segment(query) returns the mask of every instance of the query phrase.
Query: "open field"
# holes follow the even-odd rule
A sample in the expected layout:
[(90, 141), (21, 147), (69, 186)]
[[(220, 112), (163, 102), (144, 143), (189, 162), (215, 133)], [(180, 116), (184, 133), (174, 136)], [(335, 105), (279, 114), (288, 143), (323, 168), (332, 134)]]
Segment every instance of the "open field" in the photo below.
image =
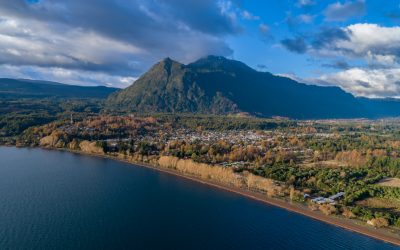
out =
[(357, 202), (358, 205), (360, 205), (376, 209), (389, 210), (393, 211), (394, 212), (400, 213), (400, 199), (396, 199), (392, 198), (392, 199), (383, 198), (379, 198), (373, 197), (375, 198), (368, 198), (364, 200)]
[(382, 186), (391, 187), (395, 187), (399, 188), (400, 186), (400, 178), (385, 178), (380, 181), (379, 181), (378, 185)]
[(339, 168), (348, 167), (348, 165), (344, 163), (333, 159), (334, 160), (328, 160), (324, 161), (314, 162), (299, 164), (299, 166), (307, 168)]

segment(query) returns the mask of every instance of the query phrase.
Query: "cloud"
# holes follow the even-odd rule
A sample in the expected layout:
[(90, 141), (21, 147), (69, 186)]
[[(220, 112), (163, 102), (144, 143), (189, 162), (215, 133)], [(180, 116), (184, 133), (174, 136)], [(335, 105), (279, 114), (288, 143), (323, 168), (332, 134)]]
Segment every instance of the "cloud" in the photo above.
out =
[(274, 40), (274, 38), (270, 31), (270, 27), (266, 24), (264, 23), (260, 23), (258, 27), (260, 36), (260, 38), (263, 42), (268, 43), (269, 43)]
[(382, 64), (388, 66), (396, 64), (399, 62), (400, 54), (400, 27), (383, 27), (376, 24), (356, 24), (348, 26), (344, 30), (348, 35), (347, 39), (337, 39), (330, 47), (344, 55), (349, 57), (364, 58), (370, 63)]
[(328, 58), (333, 57), (342, 57), (350, 59), (362, 59), (370, 65), (392, 66), (399, 63), (400, 53), (400, 27), (396, 26), (392, 27), (383, 27), (376, 24), (368, 24), (364, 23), (351, 25), (343, 28), (331, 27), (326, 27), (322, 28), (317, 32), (311, 35), (285, 39), (281, 42), (284, 47), (293, 52), (300, 53), (308, 53), (313, 56), (324, 57)]
[(339, 72), (332, 74), (324, 75), (312, 82), (327, 85), (332, 85), (339, 86), (345, 90), (358, 96), (377, 98), (385, 97), (400, 98), (400, 68), (386, 69), (372, 69), (354, 68)]
[(263, 23), (262, 22), (259, 26), (259, 28), (260, 32), (265, 34), (269, 32), (269, 26)]
[(243, 18), (247, 20), (260, 20), (260, 17), (258, 16), (256, 16), (249, 12), (245, 10), (241, 12), (242, 19)]
[(301, 37), (296, 37), (298, 38), (289, 39), (285, 39), (281, 41), (281, 44), (287, 49), (292, 52), (298, 53), (302, 53), (300, 54), (307, 52), (307, 48), (308, 49), (306, 41)]
[(344, 21), (348, 19), (353, 17), (357, 17), (365, 15), (366, 11), (366, 7), (365, 2), (364, 0), (357, 0), (355, 1), (346, 1), (345, 3), (337, 2), (328, 6), (325, 10), (324, 12), (326, 21)]
[(303, 14), (301, 15), (300, 15), (297, 17), (300, 22), (308, 24), (313, 22), (314, 18), (316, 17), (312, 15)]
[(350, 39), (349, 36), (349, 32), (345, 29), (340, 28), (336, 27), (322, 27), (316, 34), (313, 38), (311, 42), (312, 48), (317, 50), (329, 47), (330, 48), (332, 44), (334, 44), (338, 41), (346, 41)]
[[(326, 63), (321, 66), (333, 68), (340, 70), (339, 72), (328, 74), (312, 79), (307, 79), (308, 82), (327, 85), (336, 85), (357, 96), (376, 97), (393, 97), (400, 98), (400, 26), (384, 27), (376, 24), (358, 23), (341, 28), (331, 27), (325, 27), (314, 33), (286, 39), (280, 42), (284, 47), (290, 51), (297, 53), (306, 53), (311, 57), (330, 61)], [(357, 68), (348, 64), (349, 60), (357, 62)]]
[(312, 24), (316, 16), (313, 15), (303, 14), (296, 16), (292, 15), (292, 13), (288, 12), (285, 21), (291, 31), (296, 31), (304, 25), (302, 24)]
[(19, 20), (3, 19), (0, 23), (0, 64), (19, 65), (34, 65), (44, 67), (61, 67), (71, 69), (79, 69), (93, 71), (101, 71), (123, 75), (127, 75), (138, 72), (138, 69), (134, 62), (136, 57), (144, 55), (145, 51), (128, 43), (99, 35), (93, 32), (85, 31), (81, 29), (71, 29), (61, 26), (57, 27), (67, 29), (62, 33), (51, 30), (48, 25), (41, 22), (32, 21), (28, 24)]
[(349, 64), (345, 61), (341, 60), (337, 60), (339, 61), (336, 61), (329, 63), (322, 64), (323, 67), (325, 67), (337, 69), (347, 69), (351, 68)]
[(298, 0), (296, 4), (296, 6), (302, 8), (302, 7), (306, 7), (310, 6), (315, 5), (315, 2), (312, 0)]
[(24, 66), (0, 65), (0, 76), (7, 78), (30, 79), (44, 80), (64, 83), (69, 84), (81, 85), (90, 86), (96, 86), (100, 83), (103, 85), (113, 87), (123, 88), (127, 87), (133, 83), (137, 78), (137, 77), (122, 76), (112, 75), (100, 72), (87, 71), (83, 70), (74, 70), (62, 68), (52, 67)]
[(117, 77), (129, 77), (136, 76), (146, 70), (155, 62), (163, 57), (169, 56), (184, 62), (188, 62), (208, 54), (214, 54), (227, 56), (232, 54), (232, 50), (225, 41), (225, 36), (239, 34), (242, 30), (236, 19), (236, 12), (231, 1), (219, 1), (209, 0), (197, 1), (175, 0), (138, 0), (116, 1), (101, 0), (37, 1), (14, 0), (10, 1), (0, 1), (0, 65), (7, 66), (56, 69), (97, 74), (104, 74)]

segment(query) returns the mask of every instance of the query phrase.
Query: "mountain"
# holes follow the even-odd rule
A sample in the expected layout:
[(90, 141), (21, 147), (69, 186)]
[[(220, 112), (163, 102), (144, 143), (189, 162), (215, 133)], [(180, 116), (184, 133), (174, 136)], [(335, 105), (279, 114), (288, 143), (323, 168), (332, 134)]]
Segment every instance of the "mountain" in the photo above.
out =
[(209, 56), (190, 64), (185, 65), (167, 58), (158, 63), (136, 81), (130, 87), (112, 94), (107, 100), (107, 107), (140, 112), (192, 112), (218, 114), (225, 114), (241, 112), (247, 112), (251, 114), (265, 117), (278, 116), (303, 119), (310, 118), (348, 118), (394, 116), (400, 115), (400, 102), (386, 99), (378, 100), (363, 98), (357, 98), (337, 87), (326, 87), (303, 84), (288, 78), (274, 75), (270, 73), (257, 71), (238, 61), (230, 60), (223, 57)]
[(9, 98), (45, 98), (49, 97), (68, 98), (105, 98), (112, 93), (119, 89), (114, 88), (102, 87), (104, 86), (89, 87), (70, 85), (55, 82), (28, 80), (18, 79), (0, 78), (0, 99)]

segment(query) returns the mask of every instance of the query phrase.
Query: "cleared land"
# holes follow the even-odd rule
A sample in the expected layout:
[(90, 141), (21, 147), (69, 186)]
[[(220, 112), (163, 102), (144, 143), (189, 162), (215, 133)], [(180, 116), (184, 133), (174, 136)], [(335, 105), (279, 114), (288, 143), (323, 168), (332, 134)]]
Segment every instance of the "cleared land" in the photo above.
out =
[(382, 180), (378, 182), (378, 185), (382, 186), (391, 187), (400, 187), (400, 179), (398, 178), (386, 178), (382, 179)]
[(392, 198), (393, 199), (383, 198), (379, 198), (375, 197), (373, 198), (368, 198), (364, 200), (357, 202), (357, 204), (368, 207), (372, 208), (381, 209), (388, 209), (398, 213), (400, 213), (400, 199), (396, 199)]
[(334, 160), (324, 160), (326, 161), (312, 162), (300, 164), (298, 165), (305, 168), (343, 168), (348, 167), (348, 164), (344, 163), (340, 161)]

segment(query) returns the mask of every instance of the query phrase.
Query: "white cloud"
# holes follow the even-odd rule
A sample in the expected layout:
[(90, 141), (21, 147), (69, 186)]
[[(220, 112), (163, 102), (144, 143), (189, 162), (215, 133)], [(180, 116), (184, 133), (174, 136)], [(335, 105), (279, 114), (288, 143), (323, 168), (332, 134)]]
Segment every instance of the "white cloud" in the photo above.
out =
[(259, 30), (263, 33), (265, 34), (269, 32), (269, 26), (263, 23), (262, 22), (259, 26)]
[(241, 14), (244, 19), (249, 20), (258, 20), (261, 18), (258, 16), (256, 16), (249, 12), (245, 10), (241, 12)]
[(132, 84), (138, 78), (135, 77), (112, 75), (104, 73), (73, 69), (69, 69), (52, 67), (24, 66), (0, 65), (0, 74), (2, 77), (9, 78), (28, 79), (52, 81), (57, 82), (76, 85), (95, 86), (102, 85), (112, 87), (125, 88)]
[(305, 23), (309, 24), (307, 23), (312, 23), (315, 17), (315, 16), (304, 14), (300, 15), (296, 18), (301, 22)]
[(366, 65), (373, 67), (395, 67), (399, 66), (400, 58), (400, 26), (388, 27), (384, 27), (376, 24), (360, 23), (341, 28), (337, 28), (323, 29), (314, 35), (311, 39), (302, 37), (294, 39), (287, 39), (282, 42), (290, 41), (292, 46), (286, 46), (287, 49), (298, 52), (294, 48), (301, 46), (306, 49), (299, 51), (302, 53), (309, 53), (310, 55), (322, 58), (346, 58), (351, 60), (355, 59), (364, 61)]
[(348, 26), (344, 29), (348, 35), (348, 39), (341, 39), (336, 41), (334, 45), (336, 49), (341, 50), (344, 54), (348, 54), (351, 56), (356, 56), (376, 61), (377, 63), (382, 62), (387, 64), (388, 62), (394, 64), (400, 58), (400, 27), (383, 27), (376, 24), (368, 24), (356, 24)]
[(396, 56), (394, 55), (384, 55), (374, 54), (370, 51), (368, 51), (367, 54), (367, 60), (370, 65), (373, 65), (377, 63), (384, 66), (386, 65), (387, 66), (395, 65), (397, 60)]
[[(374, 97), (387, 97), (400, 98), (400, 26), (388, 27), (381, 26), (377, 24), (359, 23), (340, 28), (323, 29), (312, 38), (299, 38), (283, 40), (281, 43), (288, 49), (300, 53), (307, 53), (311, 56), (338, 62), (346, 62), (345, 64), (331, 63), (323, 65), (336, 66), (342, 70), (335, 73), (325, 74), (319, 77), (303, 80), (307, 82), (319, 84), (340, 86), (345, 90), (357, 96)], [(357, 66), (351, 66), (352, 63), (357, 64)]]
[(31, 5), (25, 0), (0, 1), (0, 65), (3, 69), (7, 67), (19, 67), (32, 70), (24, 72), (34, 78), (35, 70), (39, 70), (38, 75), (43, 75), (41, 69), (48, 68), (50, 77), (61, 71), (72, 72), (70, 82), (78, 82), (77, 71), (88, 76), (79, 83), (87, 84), (86, 80), (102, 80), (97, 84), (107, 84), (114, 81), (118, 82), (120, 77), (136, 77), (145, 71), (154, 63), (164, 57), (168, 56), (184, 62), (189, 62), (206, 55), (213, 54), (227, 56), (233, 53), (225, 40), (226, 36), (236, 34), (240, 28), (235, 16), (240, 13), (231, 1), (223, 0), (218, 1), (206, 0), (192, 2), (185, 0), (128, 0), (124, 1), (74, 0), (65, 1), (61, 0), (41, 1)]
[(400, 98), (400, 68), (384, 69), (371, 69), (353, 68), (347, 70), (321, 76), (319, 79), (310, 81), (326, 85), (327, 84), (339, 86), (348, 92), (352, 93), (357, 96), (372, 97), (372, 98), (383, 97), (387, 97)]
[(228, 17), (232, 20), (236, 20), (237, 18), (237, 10), (232, 2), (233, 1), (225, 0), (219, 0), (218, 3), (218, 4), (220, 11), (221, 14)]
[(326, 20), (329, 21), (344, 21), (352, 17), (358, 16), (362, 16), (365, 14), (366, 10), (365, 1), (363, 0), (358, 0), (354, 1), (346, 1), (345, 3), (337, 2), (328, 6), (325, 11)]
[(298, 0), (296, 5), (299, 7), (304, 7), (313, 5), (316, 3), (312, 0)]
[[(97, 70), (104, 70), (112, 65), (118, 65), (125, 69), (128, 67), (129, 58), (133, 58), (145, 54), (143, 50), (130, 44), (108, 38), (91, 31), (86, 31), (79, 28), (69, 28), (61, 26), (53, 27), (50, 25), (39, 22), (31, 21), (28, 23), (17, 20), (5, 18), (0, 24), (0, 64), (21, 65), (54, 66), (69, 68), (77, 68)], [(63, 28), (62, 32), (54, 29), (58, 29)], [(121, 66), (121, 62), (127, 64)]]

